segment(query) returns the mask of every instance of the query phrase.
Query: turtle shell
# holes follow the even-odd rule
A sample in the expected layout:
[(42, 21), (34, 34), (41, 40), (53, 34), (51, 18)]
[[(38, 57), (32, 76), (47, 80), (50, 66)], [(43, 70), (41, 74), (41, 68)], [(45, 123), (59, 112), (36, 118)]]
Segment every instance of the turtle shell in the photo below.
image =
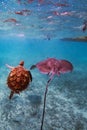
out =
[(13, 92), (18, 93), (26, 89), (31, 81), (32, 81), (32, 76), (30, 72), (31, 71), (26, 70), (24, 67), (20, 66), (13, 68), (9, 74), (7, 80), (8, 87), (13, 91)]

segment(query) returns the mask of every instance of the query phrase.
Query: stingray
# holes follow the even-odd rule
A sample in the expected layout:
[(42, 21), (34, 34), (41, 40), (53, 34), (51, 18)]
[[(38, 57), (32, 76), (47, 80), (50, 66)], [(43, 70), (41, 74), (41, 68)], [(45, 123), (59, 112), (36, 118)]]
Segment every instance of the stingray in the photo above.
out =
[(41, 126), (41, 130), (43, 130), (44, 115), (45, 113), (46, 100), (47, 90), (48, 92), (48, 87), (54, 76), (56, 75), (60, 76), (60, 74), (65, 74), (63, 73), (71, 72), (73, 70), (73, 66), (72, 63), (64, 59), (63, 60), (59, 60), (54, 58), (49, 58), (47, 59), (37, 63), (36, 65), (32, 65), (30, 69), (33, 70), (31, 69), (38, 68), (39, 71), (44, 74), (48, 74), (49, 75), (49, 79), (48, 79), (45, 92), (44, 97), (44, 104), (42, 117)]

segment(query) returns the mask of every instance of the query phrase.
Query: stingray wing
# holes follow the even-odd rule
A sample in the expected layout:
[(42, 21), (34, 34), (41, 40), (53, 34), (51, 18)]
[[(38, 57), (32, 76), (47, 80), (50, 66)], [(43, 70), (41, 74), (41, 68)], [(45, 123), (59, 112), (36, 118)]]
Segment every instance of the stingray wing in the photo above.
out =
[(40, 72), (44, 74), (48, 74), (51, 73), (53, 75), (57, 74), (60, 75), (60, 73), (65, 73), (73, 70), (73, 66), (69, 61), (65, 60), (58, 60), (54, 58), (49, 58), (45, 60), (37, 63), (36, 65), (31, 66), (30, 70), (31, 69), (38, 68)]
[(56, 62), (58, 61), (54, 58), (49, 58), (36, 64), (36, 66), (39, 70), (41, 73), (46, 74), (51, 73), (49, 72), (56, 73), (52, 71), (54, 67), (55, 63)]
[(36, 65), (32, 65), (30, 68), (30, 70), (37, 68), (38, 68), (40, 72), (44, 74), (48, 74), (51, 70), (51, 69), (48, 65), (47, 60), (43, 60), (45, 61), (38, 62)]
[(52, 68), (48, 66), (46, 62), (42, 62), (41, 64), (41, 62), (36, 65), (36, 66), (39, 70), (41, 73), (46, 74), (50, 73), (51, 69)]
[(70, 61), (64, 60), (60, 60), (59, 63), (60, 61), (60, 65), (59, 72), (61, 73), (65, 73), (73, 70), (73, 67), (72, 63), (68, 62)]

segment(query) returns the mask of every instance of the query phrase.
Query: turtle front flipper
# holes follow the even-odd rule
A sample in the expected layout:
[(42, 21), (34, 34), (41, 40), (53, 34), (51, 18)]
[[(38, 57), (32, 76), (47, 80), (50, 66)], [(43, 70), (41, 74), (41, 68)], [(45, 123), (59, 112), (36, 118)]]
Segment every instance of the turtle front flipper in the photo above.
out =
[(32, 75), (30, 71), (29, 72), (30, 77), (31, 83), (32, 81)]
[(14, 91), (11, 91), (9, 98), (10, 99), (13, 97), (14, 93)]
[(14, 67), (7, 64), (6, 63), (6, 67), (10, 68), (8, 69), (13, 69)]
[(32, 69), (36, 68), (36, 65), (32, 65), (30, 68), (31, 71)]

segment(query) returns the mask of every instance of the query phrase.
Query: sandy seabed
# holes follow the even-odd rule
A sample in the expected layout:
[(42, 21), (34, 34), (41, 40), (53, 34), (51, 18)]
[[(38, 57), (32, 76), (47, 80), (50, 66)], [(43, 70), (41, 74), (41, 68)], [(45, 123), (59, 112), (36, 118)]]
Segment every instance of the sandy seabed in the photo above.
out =
[[(82, 68), (80, 68), (75, 70), (71, 73), (68, 73), (60, 76), (60, 77), (55, 76), (52, 82), (50, 83), (47, 95), (46, 110), (43, 130), (87, 130), (87, 78), (86, 74), (87, 70), (83, 71)], [(4, 75), (4, 73), (8, 74), (8, 70), (4, 68), (2, 68), (2, 77), (0, 81), (0, 126), (0, 130), (40, 130), (42, 113), (43, 105), (43, 101), (45, 88), (48, 77), (48, 76), (35, 72), (37, 71), (32, 71), (33, 79), (33, 81), (28, 88), (19, 95), (15, 94), (13, 98), (10, 101), (8, 97), (10, 93), (10, 91), (6, 84), (6, 77), (8, 75)]]

